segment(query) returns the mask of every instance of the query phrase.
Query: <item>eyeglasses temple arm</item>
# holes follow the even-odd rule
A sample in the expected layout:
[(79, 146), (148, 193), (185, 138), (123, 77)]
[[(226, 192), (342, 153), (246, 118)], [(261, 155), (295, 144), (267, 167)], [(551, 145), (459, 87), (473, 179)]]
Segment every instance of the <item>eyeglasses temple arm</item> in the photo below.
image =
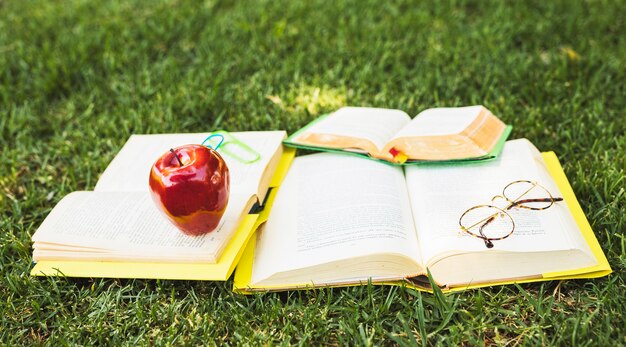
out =
[(563, 201), (563, 198), (557, 197), (553, 198), (549, 198), (535, 199), (528, 199), (518, 200), (513, 202), (508, 206), (507, 206), (506, 210), (508, 210), (518, 205), (525, 204), (523, 203), (542, 202), (556, 202)]
[(493, 244), (491, 240), (487, 237), (484, 234), (482, 230), (484, 227), (495, 219), (495, 216), (491, 216), (486, 222), (480, 226), (479, 231), (485, 244), (487, 248), (493, 248)]

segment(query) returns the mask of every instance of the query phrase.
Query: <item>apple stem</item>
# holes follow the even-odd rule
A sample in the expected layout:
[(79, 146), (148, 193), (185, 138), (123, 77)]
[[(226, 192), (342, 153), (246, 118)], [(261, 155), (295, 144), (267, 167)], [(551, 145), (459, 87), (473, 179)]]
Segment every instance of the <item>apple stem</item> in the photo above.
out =
[(181, 166), (182, 168), (183, 164), (181, 160), (172, 148), (170, 148), (170, 150), (174, 155), (178, 161), (180, 166)]

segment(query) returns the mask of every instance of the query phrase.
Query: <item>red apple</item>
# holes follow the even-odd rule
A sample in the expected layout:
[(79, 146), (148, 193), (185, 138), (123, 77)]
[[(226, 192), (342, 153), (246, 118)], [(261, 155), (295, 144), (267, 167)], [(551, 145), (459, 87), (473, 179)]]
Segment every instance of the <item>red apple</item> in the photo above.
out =
[(226, 209), (229, 197), (230, 180), (228, 167), (219, 152), (201, 145), (191, 144), (174, 148), (164, 154), (154, 163), (149, 176), (149, 184), (153, 199), (156, 204), (164, 213), (170, 221), (184, 233), (188, 235), (201, 235), (212, 231), (216, 229)]

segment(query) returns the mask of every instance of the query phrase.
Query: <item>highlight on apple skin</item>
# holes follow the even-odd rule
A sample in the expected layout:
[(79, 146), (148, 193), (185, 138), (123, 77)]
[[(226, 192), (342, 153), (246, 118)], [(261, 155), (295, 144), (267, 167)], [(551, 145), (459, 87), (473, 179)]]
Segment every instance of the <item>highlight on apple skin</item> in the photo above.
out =
[(228, 203), (230, 188), (230, 177), (229, 170), (224, 160), (218, 152), (205, 146), (194, 144), (190, 144), (177, 147), (163, 154), (152, 166), (149, 177), (149, 184), (153, 201), (172, 223), (185, 234), (195, 236), (204, 234), (214, 231), (219, 225)]

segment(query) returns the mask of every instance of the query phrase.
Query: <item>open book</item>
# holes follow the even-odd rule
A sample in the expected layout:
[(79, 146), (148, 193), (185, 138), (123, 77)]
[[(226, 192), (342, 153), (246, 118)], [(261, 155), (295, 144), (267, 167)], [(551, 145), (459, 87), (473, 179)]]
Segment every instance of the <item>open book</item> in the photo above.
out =
[(298, 147), (330, 151), (347, 151), (394, 163), (410, 163), (426, 161), (475, 160), (493, 159), (501, 150), (503, 145), (512, 128), (506, 125), (483, 106), (469, 106), (453, 108), (436, 108), (425, 110), (412, 119), (404, 111), (389, 109), (357, 107), (344, 107), (330, 114), (322, 116), (301, 129), (286, 140), (285, 144)]
[[(31, 273), (40, 274), (45, 269), (50, 270), (51, 266), (38, 266), (44, 264), (99, 262), (120, 262), (125, 264), (168, 263), (204, 264), (217, 263), (237, 231), (245, 224), (249, 229), (254, 222), (247, 219), (248, 214), (254, 204), (261, 205), (265, 199), (272, 177), (283, 157), (282, 141), (286, 135), (284, 131), (231, 133), (239, 140), (260, 153), (260, 160), (246, 165), (225, 153), (221, 153), (229, 168), (231, 179), (231, 190), (227, 209), (217, 230), (198, 237), (184, 235), (164, 217), (150, 198), (148, 179), (150, 169), (156, 159), (170, 148), (191, 143), (200, 144), (209, 134), (182, 134), (132, 135), (101, 176), (94, 191), (82, 191), (70, 193), (55, 206), (32, 237), (34, 243), (33, 259), (37, 264)], [(160, 277), (158, 273), (138, 273), (138, 277)], [(84, 275), (99, 276), (86, 270)]]
[[(436, 284), (447, 289), (556, 278), (601, 276), (610, 272), (610, 268), (554, 156), (547, 156), (549, 167), (539, 152), (528, 140), (522, 139), (507, 142), (501, 155), (495, 161), (457, 165), (408, 166), (403, 168), (331, 153), (321, 153), (296, 158), (278, 193), (268, 220), (254, 244), (250, 243), (237, 269), (235, 286), (238, 291), (275, 290), (323, 286), (337, 286), (368, 283), (403, 283), (419, 287), (429, 284), (426, 276), (429, 270)], [(515, 223), (514, 233), (501, 240), (493, 240), (493, 248), (488, 248), (484, 241), (460, 229), (459, 220), (463, 212), (475, 205), (499, 203), (490, 201), (494, 195), (502, 194), (503, 187), (517, 180), (539, 181), (553, 197), (566, 198), (543, 210), (513, 209), (508, 211)]]

